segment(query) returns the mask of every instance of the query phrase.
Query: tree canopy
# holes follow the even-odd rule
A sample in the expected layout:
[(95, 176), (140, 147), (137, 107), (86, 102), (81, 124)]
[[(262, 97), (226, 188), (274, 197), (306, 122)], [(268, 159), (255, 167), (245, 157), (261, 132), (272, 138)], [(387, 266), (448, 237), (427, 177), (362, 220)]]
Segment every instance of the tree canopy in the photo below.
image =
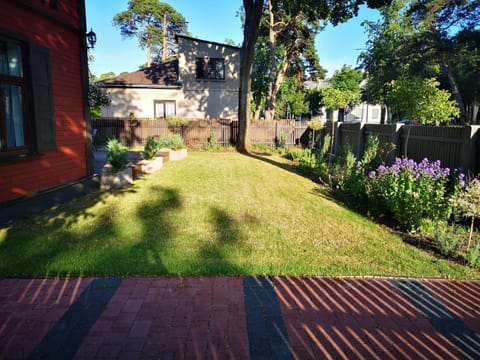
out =
[[(248, 126), (250, 118), (250, 88), (251, 82), (250, 78), (254, 61), (255, 47), (260, 31), (260, 22), (265, 9), (264, 4), (264, 0), (243, 0), (243, 4), (245, 13), (245, 18), (243, 32), (243, 41), (241, 49), (240, 79), (239, 110), (239, 138), (237, 144), (237, 150), (244, 152), (248, 152), (250, 148), (248, 137)], [(346, 21), (357, 14), (360, 5), (366, 4), (370, 7), (375, 8), (388, 4), (392, 0), (348, 0), (344, 1), (324, 0), (273, 0), (272, 5), (283, 9), (286, 15), (293, 16), (300, 13), (304, 13), (308, 21), (328, 21), (334, 25)]]
[(376, 100), (391, 107), (389, 83), (402, 77), (427, 79), (438, 78), (440, 88), (449, 90), (459, 109), (459, 118), (461, 122), (465, 120), (475, 122), (478, 111), (479, 95), (478, 86), (480, 62), (478, 47), (480, 40), (480, 0), (462, 0), (458, 1), (442, 0), (420, 0), (416, 1), (394, 0), (391, 5), (381, 9), (382, 19), (376, 23), (369, 22), (365, 24), (369, 33), (367, 48), (360, 58), (363, 67), (367, 73), (368, 82), (366, 91), (370, 100)]
[(174, 37), (176, 33), (186, 33), (187, 29), (187, 23), (183, 15), (178, 12), (170, 5), (156, 0), (129, 0), (128, 5), (128, 9), (115, 15), (113, 19), (113, 25), (119, 28), (123, 37), (128, 38), (137, 37), (141, 49), (147, 49), (147, 66), (150, 66), (152, 61), (152, 53), (160, 54), (161, 60), (164, 61), (176, 52), (176, 46)]

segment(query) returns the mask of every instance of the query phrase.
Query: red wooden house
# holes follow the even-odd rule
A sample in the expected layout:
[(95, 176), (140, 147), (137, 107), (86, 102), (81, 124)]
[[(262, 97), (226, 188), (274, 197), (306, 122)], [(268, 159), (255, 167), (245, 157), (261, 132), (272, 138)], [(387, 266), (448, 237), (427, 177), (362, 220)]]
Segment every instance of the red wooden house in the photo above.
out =
[(0, 13), (2, 19), (0, 23), (0, 203), (83, 178), (91, 173), (92, 164), (90, 130), (87, 100), (88, 83), (85, 0), (0, 0)]

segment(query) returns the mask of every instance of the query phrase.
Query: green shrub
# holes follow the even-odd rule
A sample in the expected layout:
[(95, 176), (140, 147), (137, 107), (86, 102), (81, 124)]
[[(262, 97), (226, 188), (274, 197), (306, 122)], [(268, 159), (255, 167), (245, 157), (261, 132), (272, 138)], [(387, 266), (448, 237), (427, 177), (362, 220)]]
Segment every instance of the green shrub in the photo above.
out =
[(455, 254), (462, 246), (465, 240), (465, 232), (462, 228), (453, 226), (449, 226), (446, 222), (437, 222), (432, 234), (433, 239), (435, 243), (440, 251), (444, 256), (451, 256)]
[(370, 208), (374, 211), (391, 213), (397, 221), (415, 230), (421, 226), (423, 219), (446, 221), (450, 218), (453, 208), (453, 199), (457, 196), (459, 180), (462, 175), (447, 168), (442, 168), (439, 161), (429, 162), (427, 158), (418, 163), (413, 160), (397, 158), (393, 165), (386, 167), (382, 165), (375, 171), (369, 172), (366, 191), (368, 196)]
[(304, 150), (300, 148), (295, 147), (293, 148), (288, 149), (285, 155), (285, 158), (297, 162), (302, 156)]
[(467, 264), (471, 267), (476, 268), (480, 268), (480, 244), (477, 244), (472, 247), (466, 250), (466, 258)]
[[(455, 201), (454, 206), (454, 210), (457, 217), (462, 217), (470, 219), (470, 230), (468, 244), (467, 248), (470, 248), (474, 228), (474, 224), (475, 218), (480, 218), (480, 179), (474, 179), (465, 187), (464, 191), (459, 192), (458, 198)], [(459, 181), (463, 181), (463, 177), (462, 179)]]
[(212, 130), (211, 131), (210, 136), (204, 145), (204, 149), (207, 151), (211, 151), (218, 150), (222, 147), (218, 144), (217, 140), (217, 136), (216, 131)]
[(107, 153), (107, 161), (112, 167), (112, 172), (117, 172), (123, 169), (127, 165), (128, 161), (128, 149), (123, 146), (119, 140), (115, 138), (112, 138), (107, 141), (106, 147)]
[(174, 150), (178, 150), (186, 148), (186, 147), (181, 136), (177, 134), (173, 135), (161, 138), (159, 142), (159, 147), (162, 148), (166, 148)]
[(379, 148), (379, 141), (377, 136), (369, 136), (366, 143), (364, 152), (360, 161), (355, 161), (354, 158), (353, 153), (350, 151), (346, 160), (344, 178), (341, 184), (340, 183), (342, 191), (352, 196), (363, 204), (367, 202), (366, 185), (368, 172), (373, 169), (373, 163), (377, 156)]
[(142, 153), (142, 158), (146, 160), (153, 160), (155, 157), (159, 149), (160, 149), (159, 144), (152, 136), (148, 137), (147, 137), (143, 152)]
[(188, 123), (188, 119), (185, 118), (180, 116), (172, 115), (167, 118), (167, 120), (171, 126), (172, 126), (175, 128), (179, 128), (184, 126)]
[(281, 131), (280, 134), (280, 136), (277, 142), (276, 147), (279, 148), (285, 148), (286, 146), (286, 133), (283, 131)]

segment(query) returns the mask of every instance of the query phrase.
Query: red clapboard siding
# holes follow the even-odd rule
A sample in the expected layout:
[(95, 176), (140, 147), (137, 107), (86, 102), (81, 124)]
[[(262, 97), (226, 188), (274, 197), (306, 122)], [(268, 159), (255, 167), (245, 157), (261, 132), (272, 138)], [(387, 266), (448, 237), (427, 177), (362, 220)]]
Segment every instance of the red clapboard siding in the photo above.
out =
[[(80, 33), (74, 29), (80, 29), (80, 16), (78, 12), (78, 0), (66, 0), (58, 1), (58, 9), (52, 9), (48, 1), (44, 2), (40, 0), (24, 0), (20, 1), (0, 1), (0, 14), (9, 14), (2, 17), (2, 28), (24, 36), (31, 42), (46, 47), (50, 49), (52, 87), (55, 116), (57, 149), (45, 153), (38, 157), (7, 162), (0, 161), (0, 202), (16, 198), (16, 197), (78, 179), (87, 176), (85, 138), (85, 121), (83, 111), (81, 63), (80, 57), (81, 45)], [(54, 21), (45, 13), (62, 20), (62, 22)], [(63, 24), (68, 21), (69, 27)]]

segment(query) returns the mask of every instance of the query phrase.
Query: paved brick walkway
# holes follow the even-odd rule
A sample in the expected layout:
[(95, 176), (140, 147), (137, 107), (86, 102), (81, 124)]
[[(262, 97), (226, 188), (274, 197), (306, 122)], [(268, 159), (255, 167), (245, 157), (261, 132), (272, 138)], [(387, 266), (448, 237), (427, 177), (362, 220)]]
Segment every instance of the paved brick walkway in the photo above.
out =
[(144, 278), (106, 279), (80, 278), (61, 280), (0, 279), (0, 359), (299, 359), (480, 359), (480, 281), (351, 279), (313, 278), (252, 278), (214, 277), (210, 278)]

